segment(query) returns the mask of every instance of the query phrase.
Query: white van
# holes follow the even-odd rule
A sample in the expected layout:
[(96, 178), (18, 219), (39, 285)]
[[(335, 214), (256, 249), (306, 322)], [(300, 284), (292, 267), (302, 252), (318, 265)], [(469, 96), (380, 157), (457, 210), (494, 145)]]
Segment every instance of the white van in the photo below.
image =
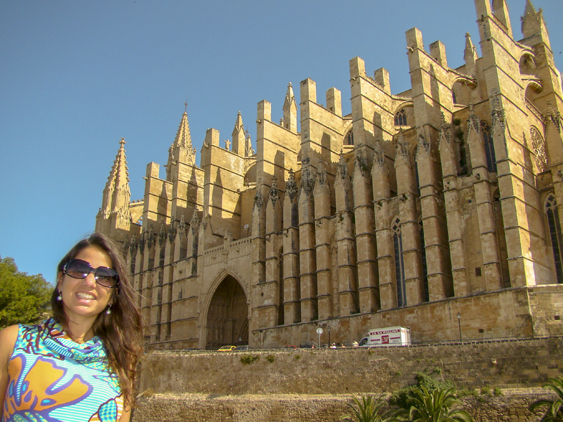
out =
[(369, 347), (392, 346), (404, 346), (411, 345), (410, 329), (408, 328), (397, 326), (392, 326), (394, 327), (378, 328), (370, 330), (367, 337), (362, 338), (359, 344), (360, 347)]

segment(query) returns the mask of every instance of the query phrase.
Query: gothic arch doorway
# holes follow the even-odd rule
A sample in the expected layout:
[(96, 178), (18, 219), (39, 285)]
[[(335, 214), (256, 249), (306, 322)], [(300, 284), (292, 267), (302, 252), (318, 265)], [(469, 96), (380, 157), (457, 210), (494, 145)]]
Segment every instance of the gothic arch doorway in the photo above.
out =
[(206, 349), (215, 349), (225, 345), (229, 345), (248, 344), (248, 312), (247, 299), (243, 289), (239, 283), (234, 277), (227, 275), (219, 285), (212, 297), (207, 314), (207, 332)]

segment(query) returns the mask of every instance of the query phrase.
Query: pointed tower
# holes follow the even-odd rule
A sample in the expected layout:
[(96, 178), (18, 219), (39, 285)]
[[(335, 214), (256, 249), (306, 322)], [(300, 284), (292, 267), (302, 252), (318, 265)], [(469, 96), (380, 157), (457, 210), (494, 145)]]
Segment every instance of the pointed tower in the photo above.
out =
[(478, 57), (477, 53), (476, 48), (473, 43), (471, 37), (469, 33), (466, 33), (466, 40), (464, 53), (464, 57), (466, 68), (466, 73), (473, 76), (476, 72), (475, 67)]
[(507, 34), (512, 38), (512, 29), (509, 15), (509, 11), (508, 6), (505, 0), (493, 0), (493, 12), (495, 16), (505, 27)]
[(543, 16), (543, 12), (541, 9), (537, 11), (530, 0), (527, 0), (524, 14), (521, 19), (522, 21), (522, 28), (521, 26), (522, 33), (525, 39), (530, 37), (539, 36), (541, 41), (542, 41), (551, 49), (547, 28)]
[(120, 147), (116, 156), (105, 187), (103, 193), (102, 207), (99, 211), (96, 220), (96, 231), (105, 233), (115, 238), (120, 238), (124, 236), (116, 236), (119, 229), (129, 231), (131, 216), (129, 208), (130, 198), (129, 179), (124, 146), (125, 142), (123, 137), (120, 142)]
[(284, 127), (294, 133), (297, 133), (297, 107), (293, 90), (291, 82), (290, 84), (289, 82), (283, 108), (284, 122)]
[(241, 114), (239, 110), (237, 117), (235, 125), (232, 134), (232, 151), (237, 154), (241, 155), (245, 155), (246, 145), (245, 132)]
[(176, 137), (169, 150), (169, 158), (166, 167), (166, 179), (173, 182), (173, 181), (178, 179), (178, 175), (181, 164), (191, 166), (195, 164), (196, 149), (193, 148), (187, 113), (187, 110), (183, 114)]

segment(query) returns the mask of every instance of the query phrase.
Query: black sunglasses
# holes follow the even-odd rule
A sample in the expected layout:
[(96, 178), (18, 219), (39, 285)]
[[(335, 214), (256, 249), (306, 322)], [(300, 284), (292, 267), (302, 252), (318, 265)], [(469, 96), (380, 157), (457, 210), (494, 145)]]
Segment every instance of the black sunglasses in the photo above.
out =
[(95, 280), (100, 285), (104, 287), (113, 288), (117, 286), (119, 281), (118, 273), (113, 269), (107, 267), (101, 266), (97, 268), (92, 268), (89, 262), (79, 259), (72, 259), (66, 263), (63, 269), (63, 273), (75, 279), (85, 279), (90, 273), (94, 273)]

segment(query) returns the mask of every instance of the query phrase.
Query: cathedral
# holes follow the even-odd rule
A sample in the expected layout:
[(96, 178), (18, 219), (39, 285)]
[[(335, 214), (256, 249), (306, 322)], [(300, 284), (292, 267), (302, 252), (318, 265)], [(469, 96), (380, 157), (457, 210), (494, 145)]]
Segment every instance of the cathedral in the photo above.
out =
[(556, 68), (543, 13), (527, 0), (521, 24), (523, 39), (516, 41), (505, 0), (475, 0), (481, 57), (470, 34), (466, 34), (463, 66), (449, 68), (444, 44), (438, 40), (425, 49), (422, 34), (416, 27), (405, 32), (411, 89), (393, 94), (385, 67), (368, 74), (361, 57), (350, 59), (351, 114), (342, 115), (341, 91), (331, 87), (320, 100), (312, 78), (287, 87), (281, 122), (272, 122), (270, 101), (257, 103), (256, 152), (239, 113), (230, 139), (221, 144), (218, 130), (208, 128), (197, 165), (186, 111), (183, 115), (165, 167), (166, 179), (159, 178), (159, 163), (147, 164), (144, 199), (131, 201), (123, 139), (103, 192), (102, 206), (96, 218), (96, 230), (107, 234), (120, 244), (131, 271), (146, 326), (145, 337), (148, 349), (216, 348), (228, 344), (247, 344), (253, 347), (279, 347), (309, 341), (352, 343), (374, 327), (407, 326), (415, 343), (563, 335), (563, 240), (560, 222), (563, 218), (563, 102), (560, 72)]

